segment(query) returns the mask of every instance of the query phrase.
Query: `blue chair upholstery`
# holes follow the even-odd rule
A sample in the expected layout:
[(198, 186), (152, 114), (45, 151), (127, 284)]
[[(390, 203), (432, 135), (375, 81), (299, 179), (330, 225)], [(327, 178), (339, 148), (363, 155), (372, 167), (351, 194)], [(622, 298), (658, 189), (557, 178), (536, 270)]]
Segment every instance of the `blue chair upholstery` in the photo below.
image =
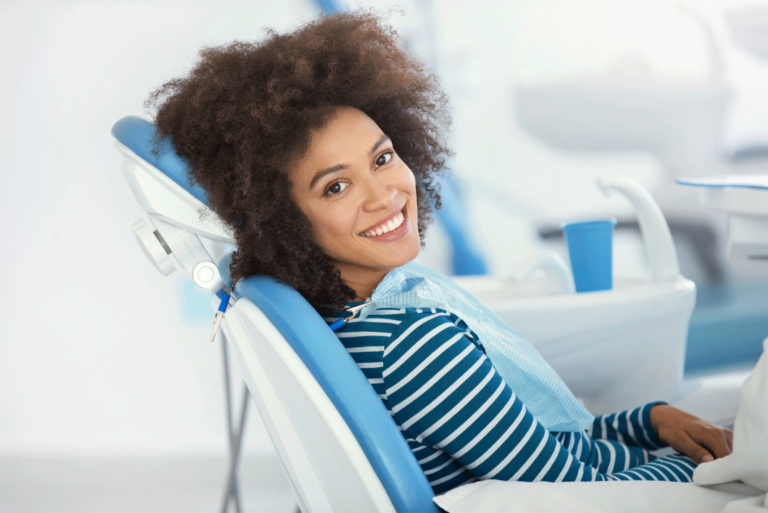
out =
[[(349, 354), (321, 317), (300, 294), (288, 286), (266, 276), (252, 276), (239, 282), (235, 288), (234, 296), (247, 298), (260, 309), (291, 346), (319, 383), (354, 435), (398, 512), (424, 512), (437, 513), (440, 509), (431, 501), (434, 494), (416, 459), (381, 401)], [(164, 138), (159, 157), (152, 154), (152, 141), (156, 131), (155, 125), (135, 116), (129, 116), (117, 121), (112, 130), (113, 136), (139, 156), (168, 176), (177, 184), (208, 206), (206, 194), (200, 187), (190, 185), (187, 179), (187, 163), (176, 154), (170, 138)], [(222, 280), (228, 286), (232, 285), (229, 267), (232, 254), (225, 256), (218, 264)]]
[(114, 137), (144, 160), (162, 172), (194, 197), (209, 207), (205, 191), (197, 185), (190, 185), (188, 178), (188, 163), (176, 154), (171, 137), (163, 137), (158, 156), (153, 153), (153, 138), (157, 129), (156, 125), (136, 116), (126, 116), (118, 121), (113, 127), (111, 132)]

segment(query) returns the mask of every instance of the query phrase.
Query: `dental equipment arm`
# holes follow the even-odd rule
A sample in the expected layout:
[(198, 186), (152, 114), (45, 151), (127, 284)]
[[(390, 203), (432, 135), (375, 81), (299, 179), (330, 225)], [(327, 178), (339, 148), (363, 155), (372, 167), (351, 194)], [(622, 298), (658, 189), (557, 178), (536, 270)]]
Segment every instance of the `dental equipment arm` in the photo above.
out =
[(680, 273), (676, 250), (666, 221), (659, 207), (648, 192), (636, 181), (620, 175), (600, 176), (596, 182), (606, 196), (612, 191), (620, 192), (632, 203), (637, 215), (642, 234), (653, 282), (672, 280), (678, 277)]
[[(680, 273), (677, 255), (668, 225), (660, 209), (649, 193), (637, 182), (621, 175), (599, 176), (597, 185), (607, 197), (614, 191), (621, 193), (631, 202), (636, 212), (643, 237), (646, 252), (654, 282), (676, 279)], [(512, 274), (513, 279), (524, 282), (535, 270), (543, 269), (551, 281), (550, 292), (562, 294), (574, 294), (575, 290), (571, 271), (562, 258), (551, 250), (544, 250), (525, 257)]]
[(175, 271), (173, 257), (198, 286), (216, 292), (224, 286), (214, 259), (202, 242), (201, 238), (220, 243), (233, 245), (233, 239), (225, 227), (207, 205), (204, 191), (198, 187), (191, 186), (187, 179), (188, 165), (175, 152), (169, 137), (162, 140), (159, 154), (153, 153), (153, 143), (156, 127), (143, 119), (133, 116), (127, 116), (116, 123), (112, 130), (117, 148), (125, 157), (122, 164), (122, 170), (136, 199), (149, 216), (151, 226), (143, 218), (133, 224), (132, 228), (145, 254), (157, 269), (166, 277)]

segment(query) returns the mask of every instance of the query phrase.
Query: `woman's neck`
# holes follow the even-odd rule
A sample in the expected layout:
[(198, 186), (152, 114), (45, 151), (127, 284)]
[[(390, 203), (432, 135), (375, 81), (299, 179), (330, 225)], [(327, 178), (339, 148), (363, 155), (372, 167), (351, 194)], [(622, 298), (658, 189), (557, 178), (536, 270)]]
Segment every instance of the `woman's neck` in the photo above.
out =
[(341, 277), (345, 284), (354, 290), (356, 296), (354, 301), (364, 301), (372, 296), (374, 290), (384, 278), (392, 269), (381, 269), (363, 268), (355, 266), (346, 266), (342, 264), (336, 264), (340, 271)]

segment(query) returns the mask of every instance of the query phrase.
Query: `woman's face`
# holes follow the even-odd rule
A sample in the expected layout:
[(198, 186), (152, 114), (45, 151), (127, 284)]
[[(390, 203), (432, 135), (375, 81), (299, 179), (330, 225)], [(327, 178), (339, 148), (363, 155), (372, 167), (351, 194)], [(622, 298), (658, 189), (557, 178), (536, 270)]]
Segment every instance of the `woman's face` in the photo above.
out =
[(344, 280), (365, 271), (386, 271), (402, 265), (416, 257), (420, 248), (418, 229), (416, 187), (414, 174), (397, 155), (390, 140), (373, 120), (360, 110), (344, 107), (338, 109), (335, 116), (321, 129), (313, 133), (308, 151), (288, 167), (294, 200), (313, 225), (316, 242), (338, 267)]

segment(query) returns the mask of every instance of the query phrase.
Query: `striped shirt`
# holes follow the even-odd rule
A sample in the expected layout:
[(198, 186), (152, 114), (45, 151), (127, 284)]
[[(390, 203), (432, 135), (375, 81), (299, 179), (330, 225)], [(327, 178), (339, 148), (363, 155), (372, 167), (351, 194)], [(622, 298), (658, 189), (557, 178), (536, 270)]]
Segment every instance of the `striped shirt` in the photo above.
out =
[[(404, 436), (436, 494), (442, 493), (462, 484), (481, 479), (560, 482), (566, 481), (645, 480), (691, 482), (695, 463), (679, 454), (658, 458), (649, 452), (666, 446), (656, 435), (650, 424), (651, 403), (635, 409), (598, 417), (585, 432), (551, 432), (541, 425), (492, 366), (479, 339), (460, 318), (442, 309), (390, 309), (378, 308), (363, 319), (353, 319), (337, 331), (337, 335), (373, 387)], [(326, 317), (329, 324), (339, 317)]]

